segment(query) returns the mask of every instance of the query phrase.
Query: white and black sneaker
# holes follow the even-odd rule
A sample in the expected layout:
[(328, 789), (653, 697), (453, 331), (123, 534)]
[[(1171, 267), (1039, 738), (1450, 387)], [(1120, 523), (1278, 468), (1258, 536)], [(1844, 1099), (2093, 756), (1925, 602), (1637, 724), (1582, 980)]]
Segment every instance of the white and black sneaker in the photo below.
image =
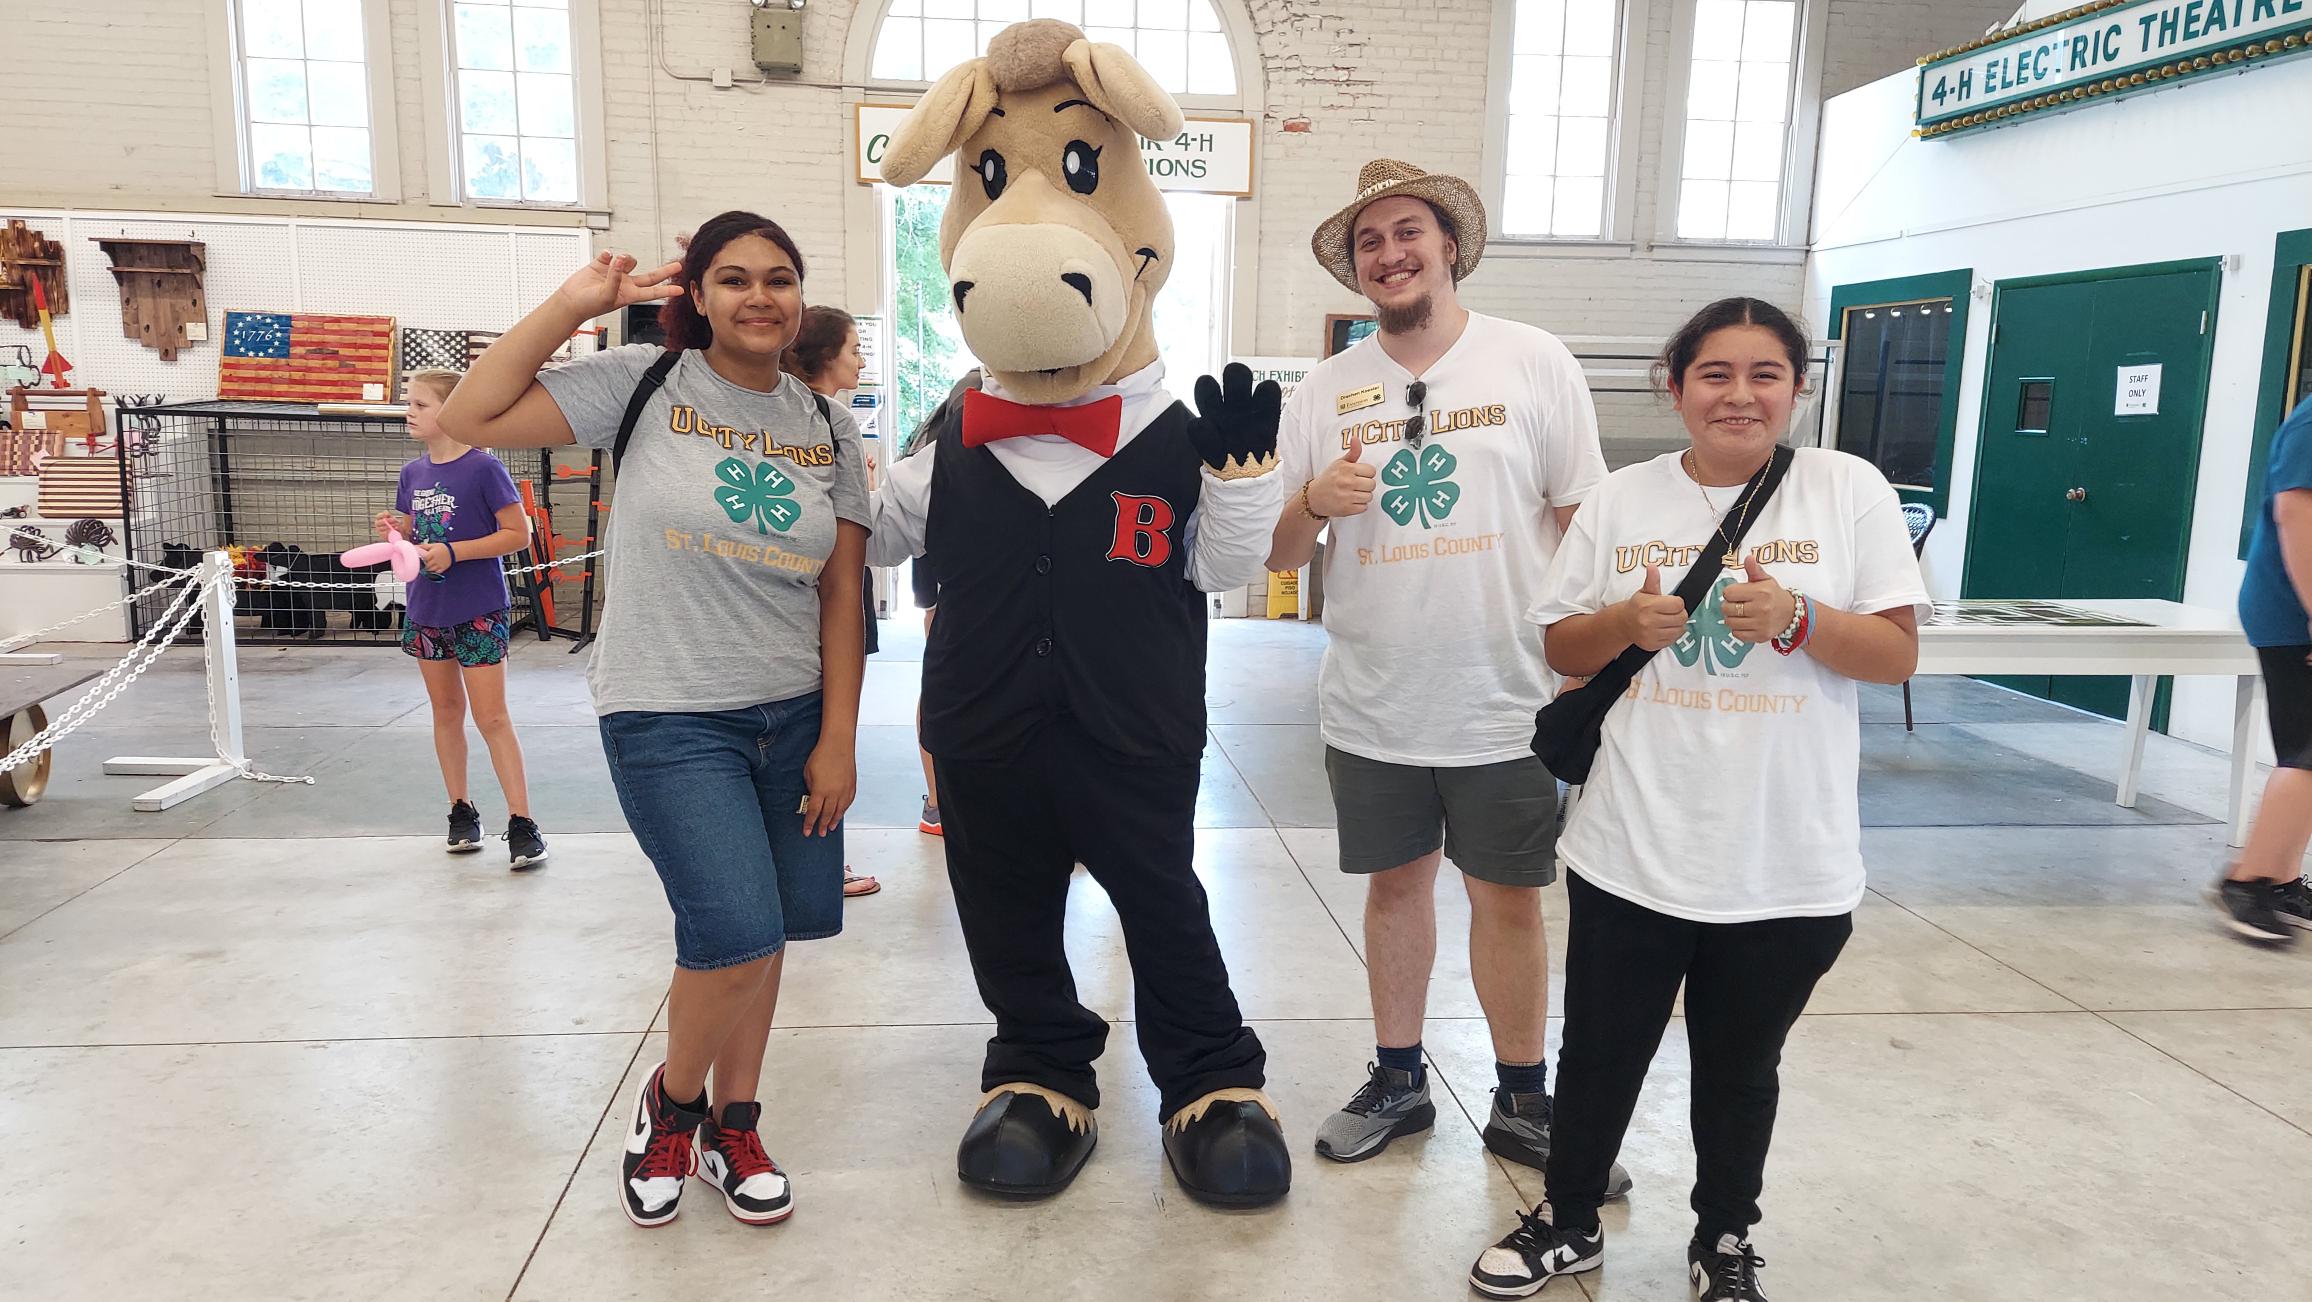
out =
[(520, 871), (534, 867), (546, 861), (549, 852), (535, 822), (527, 816), (511, 816), (505, 838), (508, 844), (511, 870)]
[(631, 1222), (645, 1228), (661, 1226), (675, 1219), (686, 1179), (697, 1172), (696, 1131), (708, 1119), (703, 1106), (692, 1110), (666, 1098), (662, 1083), (664, 1064), (658, 1065), (640, 1086), (626, 1131), (620, 1183), (620, 1205)]
[(2272, 909), (2284, 924), (2303, 930), (2312, 930), (2312, 881), (2300, 877), (2294, 880), (2274, 883), (2272, 892), (2267, 898)]
[(1520, 1213), (1520, 1226), (1481, 1254), (1471, 1271), (1470, 1283), (1479, 1293), (1498, 1298), (1522, 1298), (1540, 1291), (1552, 1278), (1595, 1270), (1603, 1263), (1602, 1227), (1588, 1232), (1562, 1231), (1544, 1219), (1540, 1207)]
[(1396, 1138), (1430, 1129), (1436, 1117), (1425, 1072), (1418, 1084), (1411, 1072), (1370, 1063), (1368, 1080), (1344, 1107), (1321, 1123), (1314, 1145), (1318, 1155), (1340, 1162), (1358, 1162), (1378, 1155)]
[(2269, 881), (2241, 881), (2226, 877), (2217, 882), (2209, 894), (2222, 913), (2226, 927), (2244, 938), (2264, 944), (2288, 944), (2296, 939), (2295, 930), (2283, 914), (2282, 905), (2290, 900), (2289, 884)]
[(1751, 1250), (1751, 1245), (1728, 1233), (1721, 1235), (1714, 1248), (1695, 1240), (1689, 1244), (1689, 1274), (1696, 1302), (1768, 1302), (1758, 1280), (1757, 1272), (1766, 1263)]
[(471, 802), (461, 799), (452, 803), (448, 817), (448, 831), (445, 850), (452, 855), (476, 852), (481, 848), (483, 835), (479, 812)]
[(770, 1225), (786, 1219), (794, 1209), (791, 1182), (764, 1149), (759, 1134), (760, 1102), (726, 1103), (720, 1123), (711, 1117), (699, 1128), (700, 1174), (721, 1190), (732, 1217), (751, 1225)]

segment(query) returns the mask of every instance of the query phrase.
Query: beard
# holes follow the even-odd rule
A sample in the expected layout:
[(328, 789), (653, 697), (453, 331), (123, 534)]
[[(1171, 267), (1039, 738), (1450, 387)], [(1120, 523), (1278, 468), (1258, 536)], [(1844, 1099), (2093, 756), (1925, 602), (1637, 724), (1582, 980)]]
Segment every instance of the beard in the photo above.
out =
[(1400, 306), (1377, 306), (1376, 312), (1378, 328), (1383, 334), (1404, 334), (1420, 331), (1430, 323), (1434, 311), (1433, 295), (1423, 294), (1416, 300)]

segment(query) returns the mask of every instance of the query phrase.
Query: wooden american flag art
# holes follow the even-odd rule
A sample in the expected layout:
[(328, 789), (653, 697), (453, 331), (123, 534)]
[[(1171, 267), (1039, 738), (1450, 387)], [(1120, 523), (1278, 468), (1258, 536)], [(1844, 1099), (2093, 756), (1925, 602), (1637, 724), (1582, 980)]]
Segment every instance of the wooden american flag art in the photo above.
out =
[(384, 402), (396, 392), (397, 332), (395, 318), (385, 317), (226, 311), (218, 389), (219, 398), (300, 402)]

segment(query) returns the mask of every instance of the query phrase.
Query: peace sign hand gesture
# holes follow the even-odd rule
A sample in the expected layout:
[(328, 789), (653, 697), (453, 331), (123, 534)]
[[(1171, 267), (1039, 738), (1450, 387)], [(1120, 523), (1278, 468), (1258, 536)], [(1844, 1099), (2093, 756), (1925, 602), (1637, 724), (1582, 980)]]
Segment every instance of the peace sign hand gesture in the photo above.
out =
[(555, 292), (557, 298), (587, 321), (633, 304), (665, 300), (680, 295), (684, 289), (678, 281), (682, 265), (678, 259), (645, 272), (637, 272), (638, 261), (631, 255), (603, 251), (573, 275)]

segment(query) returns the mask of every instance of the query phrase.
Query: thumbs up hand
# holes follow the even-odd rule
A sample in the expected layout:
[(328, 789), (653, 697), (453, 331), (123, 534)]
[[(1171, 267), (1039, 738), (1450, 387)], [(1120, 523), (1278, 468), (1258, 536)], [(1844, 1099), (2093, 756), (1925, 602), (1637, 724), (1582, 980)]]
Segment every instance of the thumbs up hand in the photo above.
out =
[(1780, 635), (1790, 624), (1796, 612), (1796, 597), (1772, 578), (1753, 555), (1745, 558), (1745, 581), (1725, 588), (1720, 598), (1723, 619), (1729, 631), (1742, 642), (1761, 645)]
[(1628, 642), (1648, 652), (1657, 652), (1677, 641), (1684, 633), (1688, 619), (1688, 613), (1682, 600), (1674, 595), (1664, 595), (1659, 565), (1648, 565), (1642, 588), (1619, 605)]
[(1352, 441), (1347, 453), (1328, 465), (1307, 485), (1306, 497), (1310, 510), (1327, 518), (1360, 515), (1368, 509), (1377, 483), (1378, 468), (1362, 462), (1362, 441)]

